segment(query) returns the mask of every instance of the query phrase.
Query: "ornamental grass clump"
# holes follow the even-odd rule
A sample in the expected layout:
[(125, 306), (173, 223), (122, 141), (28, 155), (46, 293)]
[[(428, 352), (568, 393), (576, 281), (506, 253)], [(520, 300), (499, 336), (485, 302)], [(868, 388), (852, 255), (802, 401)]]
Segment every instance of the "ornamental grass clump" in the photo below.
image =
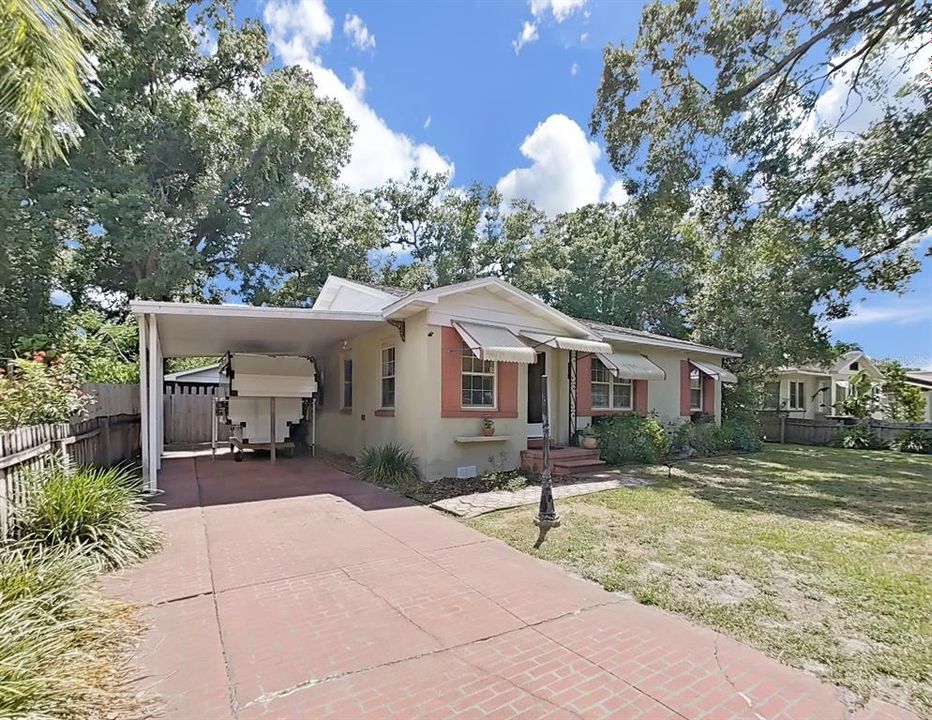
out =
[(377, 485), (393, 488), (403, 492), (415, 491), (421, 485), (421, 475), (418, 458), (411, 449), (397, 443), (389, 442), (382, 445), (363, 448), (356, 464), (356, 472), (359, 478)]
[(56, 462), (34, 474), (30, 479), (26, 501), (14, 511), (12, 534), (17, 543), (27, 546), (61, 547), (86, 556), (103, 569), (117, 569), (146, 558), (160, 546), (160, 532), (148, 521), (140, 478), (126, 468), (103, 469), (86, 467), (74, 468), (63, 462)]
[(90, 559), (75, 552), (35, 545), (26, 547), (8, 543), (0, 547), (0, 712), (0, 718), (66, 718), (83, 719), (117, 717), (130, 719), (147, 717), (151, 699), (139, 693), (127, 682), (130, 675), (130, 647), (142, 629), (127, 604), (103, 596), (96, 588), (93, 579), (94, 564)]

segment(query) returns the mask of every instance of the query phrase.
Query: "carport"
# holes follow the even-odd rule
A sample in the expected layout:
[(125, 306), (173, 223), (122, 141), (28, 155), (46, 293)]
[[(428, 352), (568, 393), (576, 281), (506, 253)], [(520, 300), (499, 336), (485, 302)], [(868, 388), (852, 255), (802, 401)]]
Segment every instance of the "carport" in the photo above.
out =
[(359, 312), (233, 305), (216, 305), (151, 301), (131, 301), (130, 310), (137, 317), (139, 332), (141, 441), (143, 474), (147, 486), (154, 491), (158, 486), (158, 474), (164, 449), (163, 376), (163, 359), (170, 357), (220, 356), (228, 352), (291, 355), (314, 357), (384, 321), (380, 311)]

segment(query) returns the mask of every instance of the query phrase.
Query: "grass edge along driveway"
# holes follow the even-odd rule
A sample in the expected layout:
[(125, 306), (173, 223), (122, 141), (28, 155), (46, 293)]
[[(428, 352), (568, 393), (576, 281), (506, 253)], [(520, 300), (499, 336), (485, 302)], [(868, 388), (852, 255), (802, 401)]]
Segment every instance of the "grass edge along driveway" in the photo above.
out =
[(768, 446), (762, 453), (692, 460), (675, 466), (668, 479), (666, 467), (635, 468), (633, 474), (653, 478), (656, 484), (640, 488), (613, 490), (563, 501), (558, 508), (564, 524), (534, 551), (533, 506), (502, 511), (466, 521), (470, 526), (642, 602), (678, 613), (756, 647), (790, 665), (801, 667), (848, 688), (861, 700), (878, 696), (932, 718), (932, 456), (797, 446)]

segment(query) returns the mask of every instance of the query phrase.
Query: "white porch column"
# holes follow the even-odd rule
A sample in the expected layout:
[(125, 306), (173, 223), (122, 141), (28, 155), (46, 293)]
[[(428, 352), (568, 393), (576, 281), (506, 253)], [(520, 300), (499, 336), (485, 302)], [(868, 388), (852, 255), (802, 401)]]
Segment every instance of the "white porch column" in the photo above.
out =
[[(157, 444), (156, 465), (157, 469), (161, 470), (161, 463), (164, 450), (164, 358), (158, 333), (157, 331), (155, 335), (156, 345), (156, 359), (157, 383), (155, 388), (156, 404), (157, 434)], [(156, 316), (153, 315), (153, 322)]]
[(142, 466), (143, 482), (145, 487), (151, 487), (149, 461), (148, 389), (148, 364), (147, 360), (148, 346), (148, 316), (140, 315), (137, 319), (139, 342), (139, 380), (140, 402), (139, 406), (140, 418), (140, 444), (142, 459)]
[(160, 398), (159, 389), (162, 374), (160, 365), (158, 361), (159, 356), (157, 323), (155, 315), (148, 315), (148, 348), (149, 352), (148, 375), (148, 411), (149, 469), (149, 490), (156, 490), (158, 486), (157, 477), (160, 457), (159, 434), (159, 421), (158, 416), (162, 409), (159, 403)]

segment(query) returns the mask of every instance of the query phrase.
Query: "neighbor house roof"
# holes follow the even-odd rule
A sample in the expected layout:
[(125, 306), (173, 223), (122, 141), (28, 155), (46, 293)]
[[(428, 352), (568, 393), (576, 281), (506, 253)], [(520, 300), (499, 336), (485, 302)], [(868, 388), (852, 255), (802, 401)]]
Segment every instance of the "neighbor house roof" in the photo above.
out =
[(907, 380), (912, 384), (922, 387), (932, 389), (932, 371), (912, 371), (906, 373)]
[(590, 320), (580, 320), (599, 334), (605, 339), (657, 346), (689, 351), (690, 350), (729, 357), (741, 357), (741, 353), (731, 351), (658, 334)]

